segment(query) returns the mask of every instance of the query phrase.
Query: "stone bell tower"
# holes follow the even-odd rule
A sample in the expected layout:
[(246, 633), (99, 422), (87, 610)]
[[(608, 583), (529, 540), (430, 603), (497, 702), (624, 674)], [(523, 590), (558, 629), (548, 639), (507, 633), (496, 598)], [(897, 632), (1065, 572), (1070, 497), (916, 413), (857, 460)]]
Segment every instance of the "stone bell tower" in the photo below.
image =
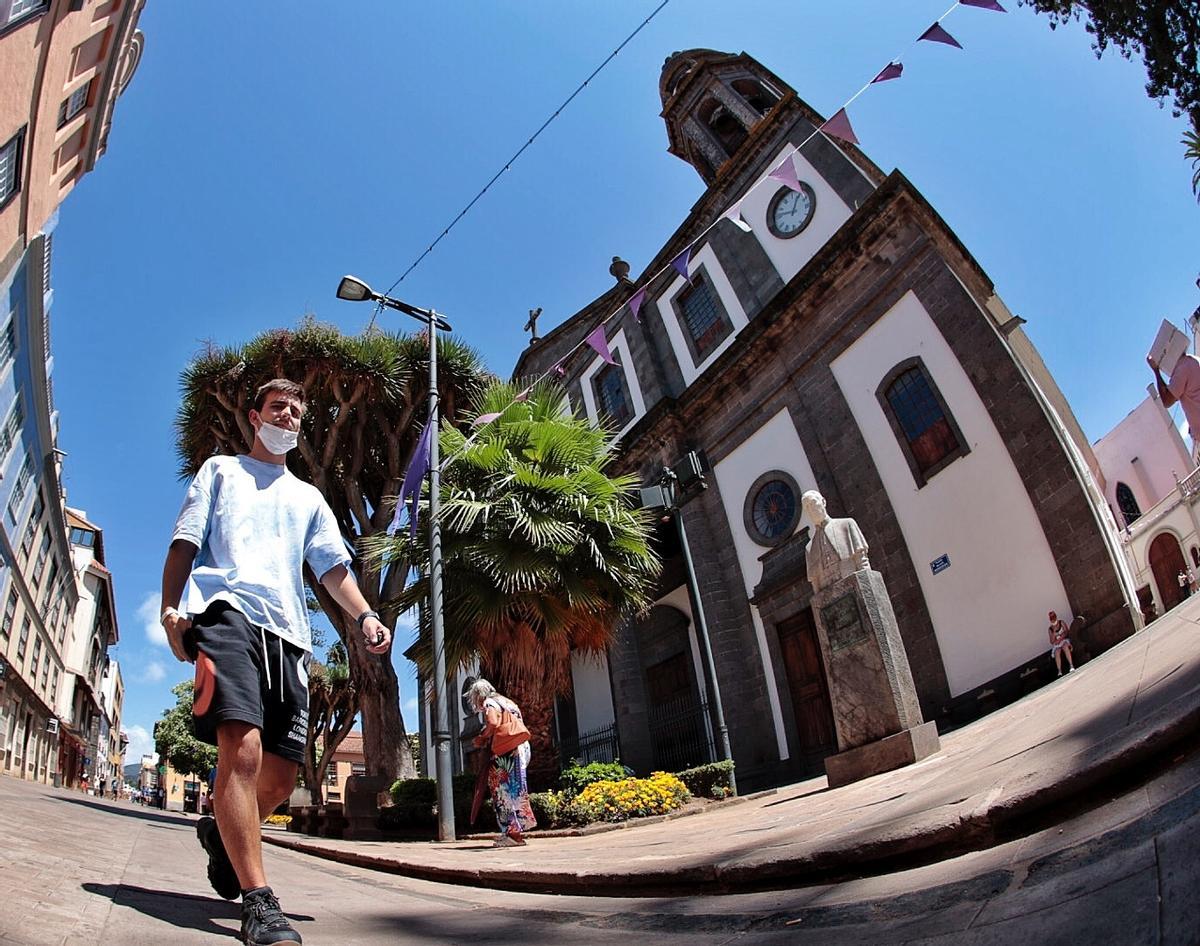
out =
[(733, 157), (757, 125), (790, 89), (757, 61), (745, 54), (729, 54), (704, 48), (673, 53), (664, 64), (660, 81), (660, 92), (669, 140), (669, 152), (692, 164), (707, 184), (711, 184), (726, 161)]

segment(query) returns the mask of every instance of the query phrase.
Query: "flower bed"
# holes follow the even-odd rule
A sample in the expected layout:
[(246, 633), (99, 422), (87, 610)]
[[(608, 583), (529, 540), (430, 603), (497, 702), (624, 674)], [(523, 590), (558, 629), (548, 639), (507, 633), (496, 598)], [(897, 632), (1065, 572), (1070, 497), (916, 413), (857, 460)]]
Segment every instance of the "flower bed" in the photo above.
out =
[(682, 807), (692, 797), (684, 783), (670, 773), (654, 772), (649, 779), (630, 778), (594, 782), (583, 789), (574, 801), (575, 807), (588, 815), (591, 821), (622, 821), (632, 818), (666, 814)]

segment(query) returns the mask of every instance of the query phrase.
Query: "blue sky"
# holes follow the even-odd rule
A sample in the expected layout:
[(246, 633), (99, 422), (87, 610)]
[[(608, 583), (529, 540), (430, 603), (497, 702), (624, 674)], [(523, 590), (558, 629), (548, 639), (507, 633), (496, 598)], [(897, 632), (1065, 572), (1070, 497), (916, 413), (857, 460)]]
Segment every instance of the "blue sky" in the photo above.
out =
[[(206, 5), (150, 0), (141, 20), (147, 50), (134, 81), (118, 105), (106, 155), (64, 204), (55, 242), (53, 348), (68, 501), (105, 528), (106, 553), (116, 580), (132, 759), (188, 668), (176, 663), (156, 633), (161, 562), (182, 494), (172, 430), (180, 372), (205, 340), (232, 345), (311, 313), (351, 333), (363, 328), (371, 309), (334, 300), (338, 278), (352, 271), (381, 289), (390, 284), (578, 83), (658, 4), (653, 0), (589, 3), (555, 0), (422, 4), (369, 0), (332, 9), (328, 3)], [(1145, 97), (1143, 67), (1110, 53), (1097, 62), (1080, 25), (1050, 31), (1046, 21), (1012, 2), (1006, 15), (960, 7), (943, 24), (966, 49), (910, 42), (949, 6), (947, 0), (847, 0), (818, 4), (671, 0), (395, 293), (443, 311), (496, 372), (507, 373), (523, 347), (526, 310), (541, 305), (547, 330), (610, 286), (609, 260), (619, 254), (639, 272), (703, 191), (697, 173), (667, 152), (656, 83), (665, 57), (693, 46), (748, 52), (775, 71), (817, 110), (829, 115), (897, 53), (904, 52), (905, 78), (872, 88), (849, 112), (864, 149), (885, 171), (900, 167), (958, 233), (1037, 344), (1093, 440), (1135, 407), (1150, 379), (1142, 358), (1162, 317), (1181, 323), (1195, 307), (1200, 217), (1179, 143), (1184, 123)], [(400, 665), (406, 724), (415, 729), (412, 671)]]

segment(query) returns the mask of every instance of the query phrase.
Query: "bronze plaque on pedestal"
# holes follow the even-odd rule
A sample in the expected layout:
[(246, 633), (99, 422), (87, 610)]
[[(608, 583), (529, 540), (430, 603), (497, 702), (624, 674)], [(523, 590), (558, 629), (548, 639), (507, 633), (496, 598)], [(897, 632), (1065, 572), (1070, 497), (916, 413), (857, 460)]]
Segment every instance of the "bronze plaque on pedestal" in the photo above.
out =
[(825, 629), (831, 651), (835, 652), (849, 648), (868, 639), (868, 634), (862, 623), (855, 594), (849, 592), (821, 609), (822, 623)]

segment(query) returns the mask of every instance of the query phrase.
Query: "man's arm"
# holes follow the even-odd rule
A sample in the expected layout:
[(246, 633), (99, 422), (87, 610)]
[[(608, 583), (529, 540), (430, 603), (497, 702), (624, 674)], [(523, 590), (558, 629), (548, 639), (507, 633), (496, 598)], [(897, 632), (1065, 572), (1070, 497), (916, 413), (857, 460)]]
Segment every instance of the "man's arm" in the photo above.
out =
[(183, 646), (183, 634), (191, 625), (191, 620), (177, 611), (198, 548), (192, 543), (183, 539), (176, 539), (170, 544), (164, 564), (161, 593), (161, 619), (172, 653), (181, 661), (191, 661)]
[[(344, 565), (337, 565), (321, 576), (320, 582), (349, 616), (356, 620), (366, 612), (371, 610), (356, 582)], [(391, 642), (391, 631), (375, 617), (371, 616), (362, 621), (360, 625), (368, 651), (375, 654), (381, 654), (387, 651)]]
[(1169, 389), (1168, 385), (1164, 380), (1161, 374), (1159, 366), (1152, 356), (1147, 356), (1147, 362), (1154, 374), (1158, 393), (1162, 402), (1164, 407), (1168, 408), (1174, 405), (1178, 400), (1175, 396)]

